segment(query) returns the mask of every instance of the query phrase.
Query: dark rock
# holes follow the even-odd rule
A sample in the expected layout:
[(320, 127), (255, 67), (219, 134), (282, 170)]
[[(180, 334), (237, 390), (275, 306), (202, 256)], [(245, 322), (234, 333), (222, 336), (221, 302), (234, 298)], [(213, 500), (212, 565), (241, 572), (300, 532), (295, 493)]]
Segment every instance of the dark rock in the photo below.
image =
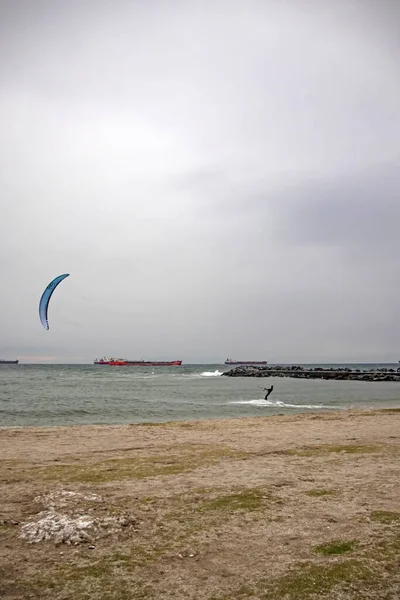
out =
[(286, 377), (307, 379), (311, 379), (368, 381), (400, 381), (400, 370), (395, 371), (392, 369), (383, 368), (366, 370), (362, 371), (358, 369), (353, 370), (347, 367), (333, 368), (334, 367), (325, 368), (317, 367), (307, 368), (296, 365), (254, 366), (241, 365), (223, 373), (224, 376), (235, 377)]

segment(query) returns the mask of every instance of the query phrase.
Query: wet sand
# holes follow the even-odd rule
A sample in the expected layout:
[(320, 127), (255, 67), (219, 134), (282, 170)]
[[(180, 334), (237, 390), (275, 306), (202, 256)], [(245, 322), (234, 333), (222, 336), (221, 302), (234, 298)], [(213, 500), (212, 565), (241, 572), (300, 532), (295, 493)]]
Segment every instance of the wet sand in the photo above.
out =
[(400, 597), (400, 572), (398, 558), (400, 551), (400, 408), (380, 411), (347, 411), (298, 415), (119, 426), (89, 426), (0, 429), (0, 598), (29, 598), (123, 600), (131, 598), (229, 600), (239, 598), (265, 598), (295, 600), (327, 597), (340, 599), (367, 598), (387, 599)]

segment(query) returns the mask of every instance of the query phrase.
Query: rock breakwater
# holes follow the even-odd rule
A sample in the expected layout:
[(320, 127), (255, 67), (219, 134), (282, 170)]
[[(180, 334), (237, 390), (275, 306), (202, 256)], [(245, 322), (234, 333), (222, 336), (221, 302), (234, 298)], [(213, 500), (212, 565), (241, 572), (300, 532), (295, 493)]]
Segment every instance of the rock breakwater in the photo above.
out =
[(378, 382), (385, 381), (396, 381), (400, 382), (400, 369), (382, 368), (372, 369), (366, 370), (352, 369), (344, 367), (340, 368), (323, 368), (319, 367), (309, 368), (294, 365), (290, 366), (287, 365), (279, 366), (268, 365), (270, 366), (238, 366), (224, 373), (223, 376), (236, 377), (286, 377), (306, 379), (372, 381)]

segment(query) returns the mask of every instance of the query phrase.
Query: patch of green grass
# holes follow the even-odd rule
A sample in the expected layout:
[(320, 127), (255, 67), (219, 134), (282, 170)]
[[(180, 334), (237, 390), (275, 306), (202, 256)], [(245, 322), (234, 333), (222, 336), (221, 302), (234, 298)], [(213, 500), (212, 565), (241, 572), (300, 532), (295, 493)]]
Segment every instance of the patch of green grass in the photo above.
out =
[[(315, 600), (319, 598), (328, 598), (336, 586), (347, 585), (355, 586), (358, 592), (357, 598), (374, 598), (373, 590), (377, 587), (380, 592), (388, 586), (388, 575), (398, 573), (398, 557), (400, 553), (400, 534), (383, 539), (376, 540), (368, 552), (363, 552), (362, 557), (355, 559), (351, 559), (320, 563), (297, 563), (286, 573), (276, 578), (264, 577), (252, 584), (244, 584), (232, 593), (213, 597), (213, 600), (229, 600), (259, 598), (265, 600)], [(357, 541), (334, 540), (329, 543), (316, 547), (323, 550), (322, 554), (333, 557), (355, 549), (357, 545)], [(367, 595), (362, 595), (365, 588)]]
[(298, 449), (290, 449), (279, 451), (276, 453), (292, 456), (299, 456), (306, 457), (311, 456), (326, 455), (332, 453), (361, 454), (366, 453), (373, 453), (381, 451), (382, 447), (375, 445), (351, 445), (347, 444), (341, 445), (327, 445), (308, 446)]
[(354, 445), (328, 445), (323, 448), (329, 453), (342, 453), (340, 452), (352, 454), (367, 453), (372, 453), (380, 451), (382, 447), (375, 445), (358, 445), (352, 444)]
[(97, 560), (94, 558), (85, 565), (70, 564), (60, 567), (59, 571), (65, 579), (69, 581), (80, 580), (84, 577), (101, 578), (112, 574), (116, 568), (123, 567), (126, 572), (134, 571), (137, 566), (143, 566), (157, 559), (165, 551), (165, 547), (157, 542), (153, 546), (135, 545), (131, 545), (128, 551), (124, 552), (120, 551), (116, 551), (104, 556)]
[(59, 569), (59, 574), (64, 581), (68, 581), (70, 583), (74, 581), (81, 581), (86, 578), (101, 579), (111, 574), (111, 566), (108, 562), (101, 560), (81, 566), (68, 564), (66, 567)]
[(267, 501), (270, 499), (265, 490), (257, 488), (251, 488), (228, 494), (227, 494), (204, 501), (200, 506), (200, 512), (211, 511), (227, 511), (232, 512), (240, 510), (243, 511), (252, 511), (257, 510), (265, 506)]
[(326, 565), (321, 565), (309, 563), (298, 564), (291, 570), (285, 574), (275, 579), (263, 578), (252, 586), (245, 584), (231, 594), (220, 596), (213, 596), (212, 600), (243, 600), (249, 598), (259, 598), (265, 600), (315, 600), (330, 593), (337, 586), (341, 584), (348, 584), (356, 582), (369, 582), (373, 580), (373, 574), (361, 561), (349, 560)]
[[(215, 527), (220, 528), (225, 522), (231, 520), (233, 513), (254, 513), (258, 511), (265, 511), (280, 502), (279, 498), (273, 496), (264, 488), (247, 488), (243, 489), (236, 489), (215, 495), (215, 491), (207, 490), (207, 496), (203, 495), (185, 494), (178, 498), (168, 500), (168, 510), (163, 514), (160, 522), (162, 529), (157, 531), (158, 538), (167, 544), (170, 552), (174, 546), (193, 540), (199, 532), (212, 531)], [(276, 521), (280, 518), (263, 512), (263, 520)], [(210, 497), (210, 491), (214, 494)]]
[(384, 524), (400, 523), (400, 511), (373, 511), (370, 516), (371, 520)]
[(335, 495), (337, 493), (336, 490), (328, 489), (310, 489), (305, 492), (305, 494), (311, 497), (322, 497), (331, 495)]
[(200, 467), (214, 464), (226, 458), (237, 458), (239, 454), (229, 449), (224, 448), (204, 449), (191, 448), (190, 451), (183, 449), (182, 454), (165, 455), (158, 455), (142, 457), (109, 459), (101, 462), (72, 465), (52, 465), (30, 469), (36, 478), (41, 478), (45, 480), (60, 480), (69, 483), (79, 482), (84, 483), (99, 484), (124, 479), (143, 479), (151, 477), (172, 475), (192, 471)]
[(104, 600), (141, 600), (152, 596), (150, 586), (146, 585), (137, 574), (137, 569), (146, 565), (159, 557), (162, 552), (162, 548), (147, 548), (139, 546), (134, 546), (126, 553), (118, 551), (98, 559), (93, 556), (85, 564), (69, 563), (56, 566), (50, 571), (45, 574), (36, 574), (26, 579), (23, 583), (27, 585), (31, 591), (36, 590), (41, 594), (43, 590), (50, 590), (54, 593), (68, 590), (69, 596), (82, 600), (89, 600), (94, 597)]
[(333, 540), (327, 543), (315, 546), (313, 550), (317, 554), (321, 554), (325, 556), (338, 555), (346, 553), (351, 551), (357, 547), (358, 543), (356, 540)]
[[(151, 587), (142, 582), (132, 578), (121, 578), (117, 576), (112, 576), (110, 573), (101, 575), (90, 570), (82, 571), (76, 579), (63, 579), (62, 575), (53, 578), (40, 576), (29, 579), (29, 592), (35, 591), (41, 598), (45, 593), (45, 597), (54, 597), (55, 594), (61, 593), (63, 597), (74, 598), (77, 600), (90, 600), (94, 597), (99, 600), (146, 600), (153, 597)], [(67, 591), (68, 596), (64, 596)]]
[(284, 598), (287, 600), (303, 600), (310, 597), (316, 598), (320, 595), (329, 593), (339, 584), (350, 583), (355, 580), (360, 581), (371, 579), (372, 575), (371, 571), (359, 561), (352, 560), (328, 565), (306, 564), (282, 576), (272, 583), (271, 588), (271, 594), (265, 597), (272, 600)]

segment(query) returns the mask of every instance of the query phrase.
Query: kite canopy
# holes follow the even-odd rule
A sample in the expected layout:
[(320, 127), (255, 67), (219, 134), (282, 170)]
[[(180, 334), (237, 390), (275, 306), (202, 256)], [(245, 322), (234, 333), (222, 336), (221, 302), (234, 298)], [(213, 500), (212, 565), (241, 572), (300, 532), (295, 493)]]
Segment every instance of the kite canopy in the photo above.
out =
[(39, 314), (41, 322), (44, 328), (48, 330), (49, 329), (48, 318), (48, 307), (50, 299), (55, 289), (59, 283), (69, 276), (69, 274), (62, 274), (53, 279), (49, 285), (45, 289), (41, 297), (39, 305)]

